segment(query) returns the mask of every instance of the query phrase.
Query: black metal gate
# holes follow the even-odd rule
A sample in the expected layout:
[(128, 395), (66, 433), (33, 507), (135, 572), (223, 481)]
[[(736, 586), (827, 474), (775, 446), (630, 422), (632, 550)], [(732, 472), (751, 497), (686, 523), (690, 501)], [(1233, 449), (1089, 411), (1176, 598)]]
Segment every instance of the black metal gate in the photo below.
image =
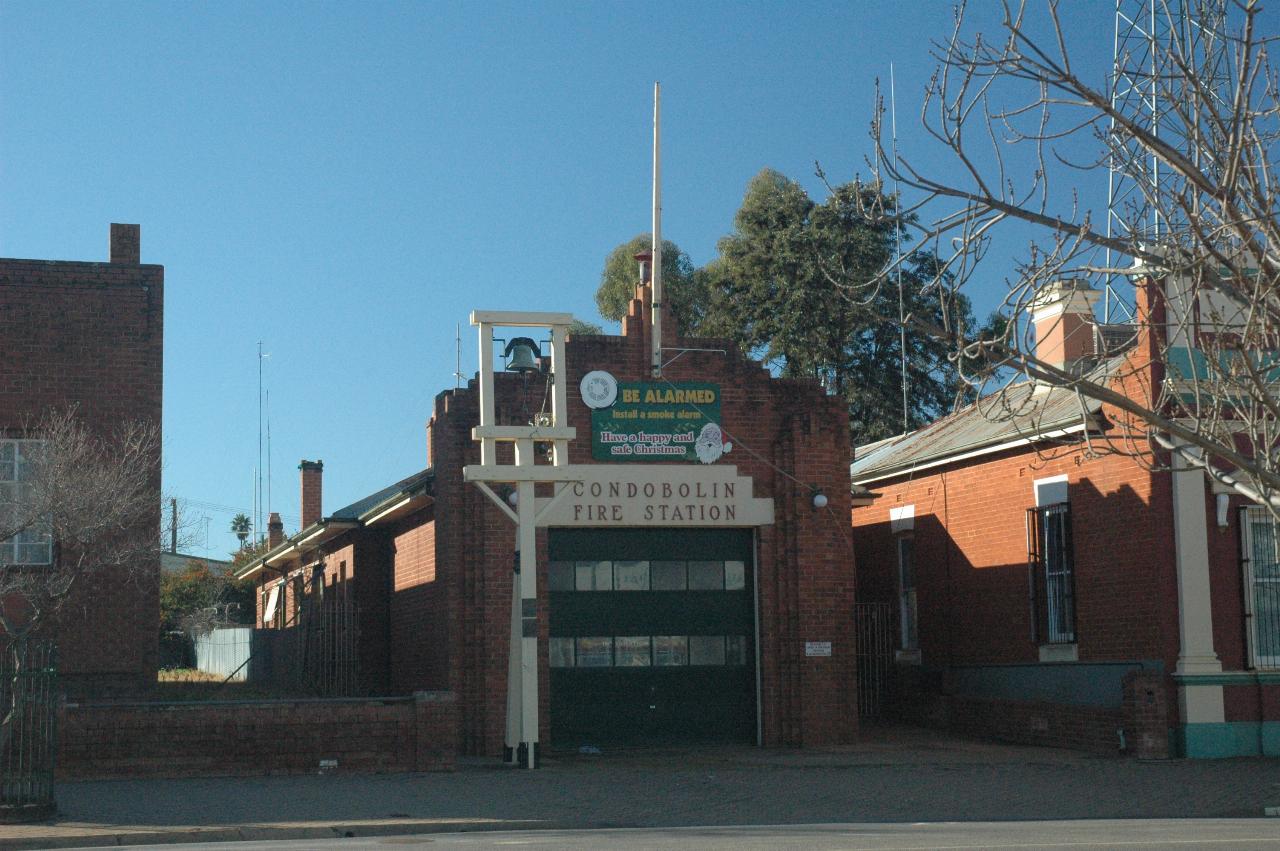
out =
[(52, 641), (14, 640), (0, 644), (0, 820), (34, 820), (52, 815), (54, 808), (53, 782), (56, 747), (57, 692), (56, 687), (56, 647)]
[(857, 603), (854, 608), (854, 614), (859, 715), (863, 718), (876, 718), (882, 714), (887, 679), (893, 663), (893, 627), (891, 606), (886, 603)]

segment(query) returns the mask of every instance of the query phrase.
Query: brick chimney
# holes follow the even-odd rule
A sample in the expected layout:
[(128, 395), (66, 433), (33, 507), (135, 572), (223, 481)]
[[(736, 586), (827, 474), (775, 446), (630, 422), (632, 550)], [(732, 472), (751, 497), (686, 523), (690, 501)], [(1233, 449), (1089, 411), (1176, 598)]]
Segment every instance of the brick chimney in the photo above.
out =
[(1092, 310), (1101, 294), (1085, 281), (1078, 279), (1063, 279), (1051, 283), (1038, 293), (1031, 303), (1031, 316), (1035, 331), (1036, 355), (1040, 360), (1067, 371), (1076, 371), (1085, 366), (1096, 353), (1096, 321)]
[(110, 262), (114, 264), (140, 264), (140, 224), (130, 224), (110, 223)]
[(277, 512), (271, 512), (269, 518), (267, 526), (268, 534), (268, 544), (269, 548), (273, 549), (281, 544), (284, 539), (284, 533), (282, 520)]
[(319, 460), (315, 461), (302, 460), (299, 465), (301, 484), (301, 525), (304, 530), (320, 520), (322, 516), (322, 482), (323, 462)]

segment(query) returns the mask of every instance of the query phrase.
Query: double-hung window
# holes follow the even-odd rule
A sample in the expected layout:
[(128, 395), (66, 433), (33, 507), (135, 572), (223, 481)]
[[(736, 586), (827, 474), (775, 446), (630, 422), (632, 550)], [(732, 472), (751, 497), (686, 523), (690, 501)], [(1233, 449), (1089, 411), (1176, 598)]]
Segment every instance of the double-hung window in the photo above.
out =
[(1266, 508), (1259, 506), (1246, 506), (1241, 509), (1241, 529), (1245, 611), (1248, 627), (1246, 632), (1250, 665), (1255, 668), (1280, 668), (1280, 554), (1276, 520)]
[(900, 645), (903, 650), (918, 650), (918, 619), (915, 571), (913, 559), (913, 538), (909, 534), (896, 538), (899, 582)]
[(48, 565), (52, 563), (53, 547), (47, 518), (33, 518), (31, 480), (36, 460), (43, 442), (38, 440), (0, 440), (0, 528), (0, 535), (21, 527), (17, 532), (0, 541), (0, 564), (19, 565)]
[(1075, 585), (1070, 503), (1064, 502), (1028, 509), (1029, 584), (1031, 603), (1033, 641), (1042, 644), (1073, 644), (1076, 640)]

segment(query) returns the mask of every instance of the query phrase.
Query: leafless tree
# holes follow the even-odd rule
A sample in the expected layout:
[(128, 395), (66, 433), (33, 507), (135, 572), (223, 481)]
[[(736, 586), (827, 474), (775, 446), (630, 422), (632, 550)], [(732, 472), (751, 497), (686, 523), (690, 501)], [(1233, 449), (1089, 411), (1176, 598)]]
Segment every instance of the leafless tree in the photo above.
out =
[(27, 818), (52, 808), (53, 703), (51, 690), (35, 672), (53, 663), (48, 644), (30, 642), (31, 637), (49, 637), (57, 617), (77, 586), (98, 575), (109, 575), (112, 582), (155, 582), (160, 547), (159, 530), (160, 428), (155, 422), (127, 422), (105, 434), (92, 430), (73, 408), (50, 412), (0, 440), (0, 628), (5, 634), (5, 675), (0, 684), (0, 759), (9, 768), (0, 789), (0, 810), (9, 818)]
[(91, 430), (73, 408), (50, 412), (22, 430), (22, 437), (9, 445), (9, 461), (0, 460), (0, 614), (0, 626), (8, 636), (21, 640), (36, 633), (68, 600), (75, 585), (110, 568), (124, 571), (115, 577), (123, 581), (152, 578), (157, 567), (160, 544), (158, 533), (160, 432), (157, 423), (128, 421), (106, 434)]
[[(873, 127), (879, 180), (902, 188), (901, 222), (942, 259), (933, 287), (942, 299), (982, 276), (1006, 277), (1008, 288), (1000, 313), (1009, 319), (1005, 332), (977, 340), (963, 328), (925, 328), (952, 341), (968, 382), (985, 390), (989, 415), (1034, 421), (1028, 395), (999, 392), (1027, 379), (1079, 396), (1082, 414), (1107, 417), (1107, 437), (1088, 447), (1091, 452), (1127, 451), (1156, 465), (1173, 457), (1202, 467), (1221, 482), (1275, 509), (1280, 505), (1280, 234), (1273, 160), (1280, 134), (1280, 95), (1256, 1), (1215, 3), (1157, 2), (1149, 56), (1119, 56), (1121, 68), (1140, 62), (1150, 88), (1146, 99), (1112, 99), (1110, 68), (1082, 67), (1072, 60), (1071, 38), (1099, 38), (1096, 9), (1085, 32), (1072, 32), (1071, 5), (1050, 1), (1035, 5), (1004, 3), (1002, 25), (994, 37), (972, 33), (961, 5), (950, 37), (934, 46), (939, 65), (926, 91), (921, 126), (952, 163), (939, 173), (898, 156), (878, 115)], [(1080, 369), (1038, 358), (1026, 318), (1051, 282), (1080, 278), (1135, 294), (1136, 310), (1129, 320), (1138, 344), (1121, 357), (1100, 356)], [(1109, 169), (1136, 189), (1123, 205), (1086, 205), (1079, 187), (1105, 188)], [(1027, 239), (1026, 253), (1006, 265), (987, 252), (995, 235), (1011, 231)], [(1183, 6), (1200, 12), (1193, 27), (1183, 26)], [(873, 285), (893, 285), (892, 268)]]

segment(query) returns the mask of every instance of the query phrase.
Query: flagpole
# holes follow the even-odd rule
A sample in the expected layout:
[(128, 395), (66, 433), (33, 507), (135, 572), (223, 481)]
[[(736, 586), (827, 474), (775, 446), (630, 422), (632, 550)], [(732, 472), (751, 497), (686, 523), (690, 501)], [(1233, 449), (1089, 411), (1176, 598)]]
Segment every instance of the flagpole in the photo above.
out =
[(661, 224), (661, 170), (660, 147), (660, 83), (654, 83), (653, 136), (652, 234), (652, 314), (651, 321), (652, 343), (652, 373), (654, 378), (661, 377), (662, 355), (662, 247)]

